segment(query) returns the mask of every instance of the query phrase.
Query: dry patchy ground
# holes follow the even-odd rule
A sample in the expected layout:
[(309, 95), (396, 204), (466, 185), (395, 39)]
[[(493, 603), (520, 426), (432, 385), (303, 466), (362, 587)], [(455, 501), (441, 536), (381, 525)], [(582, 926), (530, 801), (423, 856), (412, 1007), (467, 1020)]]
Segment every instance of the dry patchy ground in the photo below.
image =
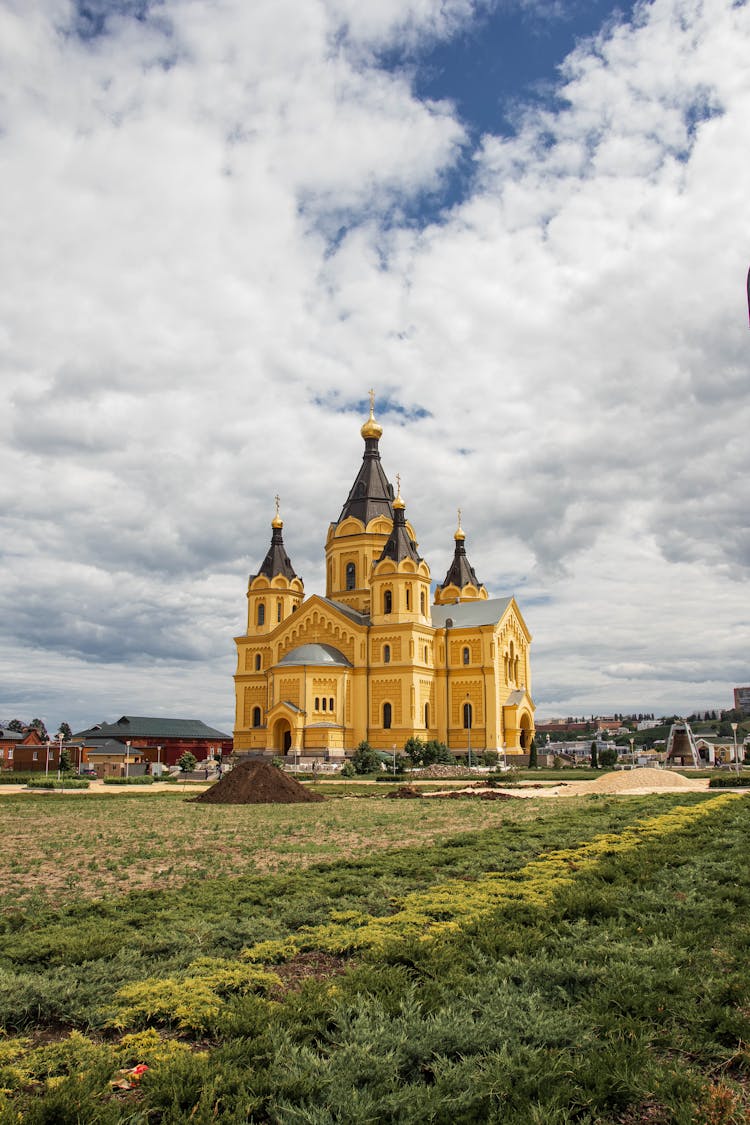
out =
[(182, 794), (166, 793), (138, 795), (45, 794), (0, 796), (0, 838), (4, 841), (0, 869), (0, 912), (45, 903), (54, 907), (83, 898), (98, 898), (130, 889), (177, 886), (195, 875), (210, 877), (291, 870), (318, 862), (372, 853), (373, 849), (405, 847), (514, 820), (525, 820), (548, 815), (536, 802), (516, 801), (497, 803), (462, 801), (399, 802), (376, 798), (368, 801), (339, 799), (316, 805), (211, 806), (189, 803)]

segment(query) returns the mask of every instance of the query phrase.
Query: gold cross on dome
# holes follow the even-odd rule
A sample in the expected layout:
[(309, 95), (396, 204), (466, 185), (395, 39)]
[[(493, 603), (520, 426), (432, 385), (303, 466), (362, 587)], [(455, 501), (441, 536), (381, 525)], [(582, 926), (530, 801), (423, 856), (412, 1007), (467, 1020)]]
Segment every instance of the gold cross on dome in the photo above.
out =
[(375, 393), (374, 389), (370, 389), (368, 393), (369, 393), (370, 403), (370, 415), (373, 416), (374, 414), (374, 409)]
[(280, 498), (278, 494), (274, 498), (275, 503), (276, 517), (280, 516), (279, 515), (280, 507)]
[(458, 528), (461, 529), (461, 522), (462, 512), (461, 508), (458, 508), (457, 512), (458, 518)]
[(397, 487), (397, 494), (400, 498), (400, 482), (401, 480), (400, 473), (396, 473)]

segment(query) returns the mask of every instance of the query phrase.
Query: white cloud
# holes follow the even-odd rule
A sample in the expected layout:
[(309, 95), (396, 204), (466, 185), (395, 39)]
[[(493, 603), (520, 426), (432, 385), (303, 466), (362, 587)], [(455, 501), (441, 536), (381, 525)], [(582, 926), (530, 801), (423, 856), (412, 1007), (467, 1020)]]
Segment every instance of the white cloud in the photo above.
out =
[[(527, 111), (514, 138), (486, 136), (475, 156), (476, 179), (464, 202), (423, 230), (399, 218), (423, 192), (437, 189), (467, 138), (449, 103), (421, 104), (405, 75), (380, 69), (377, 52), (396, 43), (436, 40), (465, 27), (476, 9), (465, 0), (363, 5), (346, 0), (207, 4), (169, 0), (142, 21), (110, 11), (106, 34), (86, 40), (76, 36), (73, 4), (51, 1), (0, 10), (0, 174), (5, 202), (0, 218), (0, 423), (6, 468), (0, 479), (4, 565), (0, 579), (0, 629), (13, 682), (0, 714), (22, 707), (26, 687), (62, 706), (67, 675), (78, 725), (122, 710), (162, 712), (180, 674), (203, 685), (214, 723), (232, 725), (231, 636), (243, 626), (244, 581), (265, 554), (274, 492), (281, 492), (287, 547), (310, 592), (321, 589), (324, 530), (340, 509), (360, 458), (359, 416), (343, 411), (369, 388), (427, 416), (407, 424), (388, 414), (381, 452), (390, 477), (401, 471), (408, 512), (437, 581), (450, 563), (456, 506), (463, 507), (470, 560), (495, 594), (515, 589), (536, 637), (535, 689), (542, 711), (727, 705), (749, 639), (741, 592), (750, 560), (747, 520), (747, 331), (743, 292), (748, 240), (746, 157), (750, 116), (750, 9), (721, 0), (658, 0), (640, 6), (637, 19), (580, 46), (563, 67), (559, 105)], [(72, 650), (43, 677), (34, 652)], [(90, 689), (78, 692), (82, 668), (90, 668)]]

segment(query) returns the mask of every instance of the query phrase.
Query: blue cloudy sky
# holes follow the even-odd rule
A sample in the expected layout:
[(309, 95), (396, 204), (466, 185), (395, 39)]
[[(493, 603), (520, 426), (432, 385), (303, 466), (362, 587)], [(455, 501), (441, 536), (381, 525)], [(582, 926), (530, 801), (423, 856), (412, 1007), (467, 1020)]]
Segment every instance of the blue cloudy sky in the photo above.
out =
[(493, 596), (515, 593), (534, 636), (533, 686), (540, 715), (731, 706), (731, 686), (750, 682), (747, 267), (750, 262), (750, 6), (728, 0), (664, 0), (615, 6), (603, 0), (162, 0), (0, 0), (0, 434), (0, 719), (38, 716), (77, 727), (124, 713), (190, 715), (232, 729), (234, 636), (244, 628), (245, 583), (266, 552), (275, 493), (281, 494), (287, 548), (310, 593), (323, 591), (323, 541), (358, 468), (366, 390), (376, 388), (385, 471), (400, 474), (407, 510), (435, 579), (441, 580), (451, 559), (456, 508), (462, 507), (469, 557)]

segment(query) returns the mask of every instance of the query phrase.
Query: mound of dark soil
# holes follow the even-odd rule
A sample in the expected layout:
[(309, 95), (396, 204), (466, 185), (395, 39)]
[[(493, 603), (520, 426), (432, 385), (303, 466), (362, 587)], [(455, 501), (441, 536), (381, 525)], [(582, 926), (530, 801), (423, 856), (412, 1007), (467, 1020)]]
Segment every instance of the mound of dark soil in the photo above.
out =
[(238, 764), (219, 781), (193, 800), (197, 802), (228, 804), (263, 803), (301, 803), (323, 801), (323, 796), (310, 790), (269, 762), (247, 760)]
[(395, 790), (391, 791), (386, 794), (386, 798), (398, 798), (407, 799), (422, 798), (424, 793), (412, 786), (404, 785)]

